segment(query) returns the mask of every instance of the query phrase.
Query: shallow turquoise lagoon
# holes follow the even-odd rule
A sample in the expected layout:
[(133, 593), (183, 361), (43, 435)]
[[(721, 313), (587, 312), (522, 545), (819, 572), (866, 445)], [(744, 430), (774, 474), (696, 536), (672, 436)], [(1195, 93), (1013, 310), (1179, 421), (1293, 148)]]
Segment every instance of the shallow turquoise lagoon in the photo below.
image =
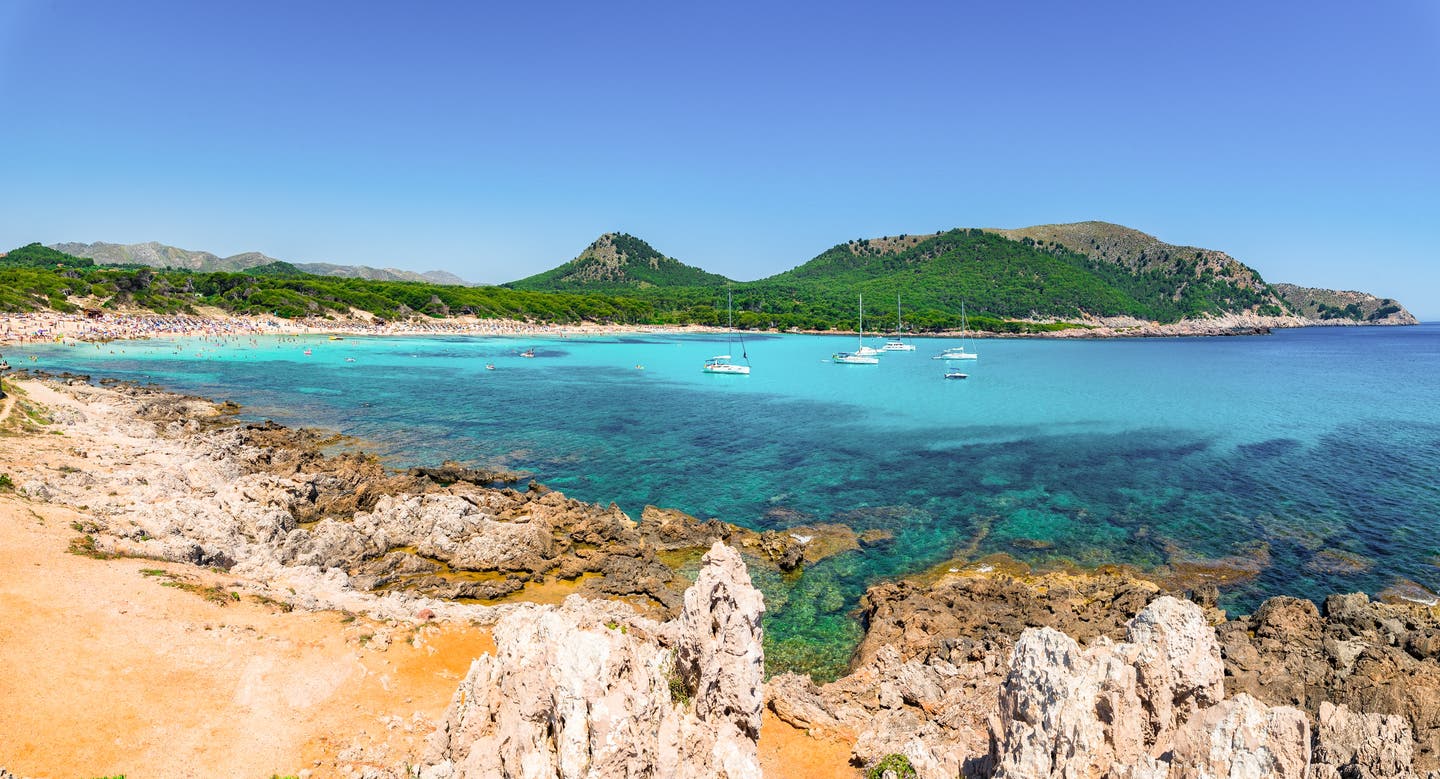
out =
[(452, 338), (245, 339), (219, 345), (198, 340), (32, 347), (37, 367), (144, 381), (242, 403), (252, 416), (340, 430), (401, 465), (450, 459), (526, 470), (575, 498), (620, 505), (634, 517), (647, 502), (763, 529), (828, 520), (894, 532), (894, 541), (826, 561), (787, 581), (756, 573), (768, 595), (770, 669), (805, 668), (827, 675), (842, 667), (861, 630), (852, 613), (866, 585), (929, 567), (978, 541), (977, 555), (1005, 552), (1033, 563), (1127, 563), (1145, 566), (1269, 551), (1260, 576), (1224, 590), (1225, 605), (1245, 610), (1272, 593), (1317, 597), (1336, 590), (1378, 591), (1401, 580), (1440, 590), (1440, 326), (1287, 330), (1268, 337), (1084, 341), (972, 340), (980, 360), (957, 363), (971, 378), (948, 382), (931, 354), (958, 342), (921, 339), (918, 352), (885, 354), (879, 366), (836, 365), (828, 355), (855, 346), (854, 337), (764, 336), (745, 339), (754, 373), (747, 377), (702, 374), (704, 358), (728, 350), (723, 336), (647, 336), (512, 339)]

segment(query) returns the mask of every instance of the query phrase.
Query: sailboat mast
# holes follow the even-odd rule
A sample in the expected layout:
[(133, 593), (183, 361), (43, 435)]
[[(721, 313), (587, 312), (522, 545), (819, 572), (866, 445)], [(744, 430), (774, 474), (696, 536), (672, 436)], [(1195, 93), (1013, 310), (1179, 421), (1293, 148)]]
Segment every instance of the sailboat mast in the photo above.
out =
[(863, 293), (859, 295), (859, 329), (857, 341), (863, 347)]
[(734, 330), (733, 323), (733, 293), (727, 289), (727, 352), (732, 351), (732, 342)]

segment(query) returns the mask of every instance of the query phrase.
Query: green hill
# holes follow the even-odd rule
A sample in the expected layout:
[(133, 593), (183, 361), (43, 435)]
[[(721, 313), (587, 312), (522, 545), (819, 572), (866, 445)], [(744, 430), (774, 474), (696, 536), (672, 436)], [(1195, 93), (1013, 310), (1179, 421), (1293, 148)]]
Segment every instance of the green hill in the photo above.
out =
[(934, 235), (857, 240), (837, 245), (799, 267), (754, 283), (754, 287), (787, 289), (809, 299), (834, 299), (838, 294), (875, 293), (891, 299), (898, 293), (921, 321), (956, 313), (963, 298), (971, 312), (983, 317), (1080, 320), (1092, 316), (1127, 316), (1168, 322), (1204, 314), (1248, 311), (1283, 314), (1278, 298), (1252, 270), (1232, 260), (1225, 264), (1198, 251), (1181, 257), (1179, 246), (1162, 262), (1153, 246), (1143, 262), (1126, 263), (1093, 251), (1080, 251), (1052, 238), (1013, 237), (991, 230), (958, 229)]
[(295, 277), (309, 275), (293, 264), (283, 261), (274, 261), (266, 264), (248, 267), (241, 272), (247, 275), (256, 276), (289, 277)]
[(21, 247), (0, 255), (0, 266), (46, 268), (69, 268), (92, 267), (96, 264), (90, 259), (79, 258), (44, 246), (37, 242)]
[(903, 324), (908, 331), (957, 329), (963, 302), (974, 329), (1009, 332), (1085, 327), (1097, 317), (1126, 317), (1165, 322), (1220, 314), (1299, 315), (1334, 323), (1403, 324), (1415, 321), (1396, 301), (1355, 293), (1267, 284), (1257, 272), (1222, 252), (1167, 244), (1135, 230), (1099, 221), (1008, 230), (958, 229), (936, 234), (859, 239), (836, 245), (795, 268), (758, 281), (734, 282), (666, 257), (633, 236), (607, 233), (567, 265), (502, 287), (473, 287), (313, 275), (304, 267), (276, 261), (238, 273), (101, 265), (32, 243), (0, 257), (0, 311), (75, 310), (77, 306), (170, 312), (216, 307), (230, 312), (285, 317), (343, 317), (362, 311), (387, 319), (468, 315), (563, 323), (586, 321), (624, 324), (725, 325), (727, 291), (733, 293), (735, 325), (749, 329), (854, 330), (858, 294), (867, 298), (866, 329), (873, 332), (896, 329), (896, 296), (904, 303)]
[(543, 291), (623, 291), (661, 287), (710, 287), (729, 283), (729, 279), (683, 263), (660, 253), (643, 240), (623, 233), (606, 233), (591, 244), (573, 260), (551, 270), (507, 284), (510, 288)]

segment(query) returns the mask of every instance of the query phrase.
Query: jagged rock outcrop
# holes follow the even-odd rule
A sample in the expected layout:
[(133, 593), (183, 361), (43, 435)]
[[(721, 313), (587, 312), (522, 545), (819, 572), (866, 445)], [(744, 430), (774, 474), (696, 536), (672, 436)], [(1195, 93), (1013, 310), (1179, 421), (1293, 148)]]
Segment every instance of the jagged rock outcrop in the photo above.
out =
[(1226, 688), (1245, 692), (1266, 703), (1297, 706), (1317, 718), (1325, 704), (1346, 704), (1358, 711), (1403, 717), (1414, 735), (1416, 767), (1426, 771), (1440, 768), (1440, 639), (1440, 617), (1434, 607), (1411, 603), (1377, 603), (1364, 594), (1330, 595), (1319, 609), (1311, 601), (1281, 597), (1268, 599), (1254, 614), (1225, 623), (1217, 629), (1227, 671)]
[(1168, 773), (1160, 772), (1154, 776), (1170, 779), (1210, 779), (1215, 776), (1233, 779), (1308, 779), (1311, 755), (1309, 722), (1303, 712), (1290, 707), (1269, 707), (1242, 693), (1235, 697), (1198, 711), (1175, 732), (1169, 751)]
[(1080, 576), (1062, 573), (1020, 578), (974, 571), (952, 574), (928, 586), (910, 581), (885, 582), (872, 587), (862, 601), (867, 631), (848, 676), (820, 687), (799, 675), (780, 675), (768, 682), (767, 703), (777, 716), (795, 726), (834, 732), (854, 739), (852, 760), (869, 766), (891, 753), (905, 754), (922, 777), (952, 777), (977, 770), (965, 766), (989, 752), (988, 729), (1015, 640), (1028, 627), (1048, 626), (1087, 641), (1103, 636), (1120, 641), (1125, 635), (1127, 621), (1159, 595), (1162, 589), (1150, 582), (1117, 573)]
[(1315, 763), (1334, 770), (1334, 775), (1350, 779), (1410, 779), (1416, 775), (1411, 770), (1413, 764), (1414, 740), (1405, 718), (1396, 715), (1364, 714), (1351, 711), (1348, 706), (1324, 702), (1320, 705), (1316, 733)]
[(477, 658), (431, 740), (422, 776), (431, 779), (522, 777), (528, 779), (596, 777), (713, 777), (759, 779), (758, 743), (763, 665), (760, 619), (765, 606), (736, 551), (717, 542), (706, 555), (696, 584), (686, 592), (680, 618), (664, 624), (644, 619), (622, 604), (570, 598), (560, 607), (523, 608), (501, 619), (494, 632), (498, 653)]
[[(100, 389), (78, 380), (63, 389), (84, 406), (56, 408), (58, 422), (112, 435), (119, 449), (95, 452), (96, 464), (112, 471), (103, 485), (84, 470), (15, 475), (27, 496), (87, 507), (95, 517), (91, 532), (97, 550), (226, 568), (257, 581), (290, 580), (284, 591), (266, 594), (294, 605), (355, 609), (356, 599), (289, 597), (296, 580), (326, 579), (325, 588), (446, 599), (496, 599), (518, 592), (533, 582), (574, 581), (577, 591), (594, 596), (632, 597), (660, 619), (678, 614), (687, 580), (656, 553), (692, 551), (696, 559), (717, 539), (786, 571), (858, 547), (855, 531), (841, 525), (821, 524), (763, 533), (715, 520), (701, 520), (678, 511), (647, 507), (639, 524), (616, 507), (583, 503), (534, 483), (524, 491), (494, 486), (519, 476), (449, 463), (395, 473), (364, 453), (326, 453), (333, 436), (269, 423), (239, 423), (230, 416), (235, 409), (155, 390), (114, 384)], [(390, 616), (414, 609), (400, 605)]]
[(1017, 642), (992, 728), (993, 775), (999, 779), (1033, 779), (1082, 777), (1200, 779), (1206, 777), (1304, 779), (1310, 760), (1310, 728), (1303, 712), (1287, 707), (1270, 708), (1246, 695), (1223, 701), (1223, 669), (1215, 636), (1197, 605), (1167, 596), (1156, 600), (1131, 622), (1125, 643), (1115, 644), (1102, 637), (1083, 651), (1070, 637), (1049, 628), (1028, 629)]
[(695, 715), (703, 721), (716, 723), (719, 728), (737, 727), (741, 736), (758, 740), (761, 719), (764, 667), (761, 616), (765, 610), (763, 595), (750, 584), (748, 572), (738, 552), (717, 541), (701, 561), (703, 566), (695, 583), (684, 593), (684, 604), (679, 619), (675, 666), (678, 674), (692, 692)]

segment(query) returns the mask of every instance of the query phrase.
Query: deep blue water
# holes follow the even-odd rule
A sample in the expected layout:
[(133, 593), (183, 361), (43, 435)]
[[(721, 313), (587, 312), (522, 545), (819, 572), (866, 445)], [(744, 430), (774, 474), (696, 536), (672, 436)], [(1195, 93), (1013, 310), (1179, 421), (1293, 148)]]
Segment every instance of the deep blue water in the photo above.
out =
[[(1244, 611), (1273, 593), (1317, 598), (1336, 590), (1379, 591), (1402, 580), (1440, 588), (1440, 325), (1286, 330), (1267, 337), (1085, 341), (991, 340), (972, 342), (981, 359), (962, 364), (970, 379), (947, 382), (931, 354), (955, 342), (921, 339), (919, 352), (886, 354), (879, 366), (835, 366), (827, 356), (856, 343), (853, 337), (773, 336), (746, 339), (754, 374), (744, 377), (702, 375), (703, 358), (726, 349), (723, 337), (640, 336), (557, 339), (406, 338), (208, 343), (194, 340), (30, 347), (39, 367), (140, 380), (244, 404), (252, 416), (340, 430), (401, 465), (450, 459), (526, 470), (575, 498), (619, 505), (635, 517), (647, 502), (763, 529), (826, 520), (893, 531), (894, 542), (825, 561), (788, 582), (757, 572), (769, 602), (767, 624), (771, 669), (798, 667), (832, 672), (843, 664), (859, 633), (852, 611), (867, 584), (934, 566), (978, 541), (976, 555), (1004, 552), (1036, 564), (1119, 562), (1150, 568), (1181, 558), (1256, 557), (1262, 543), (1269, 557), (1258, 577), (1224, 588), (1224, 604)], [(1337, 550), (1347, 555), (1344, 567), (1326, 563)], [(519, 350), (534, 345), (539, 357), (521, 360)]]

